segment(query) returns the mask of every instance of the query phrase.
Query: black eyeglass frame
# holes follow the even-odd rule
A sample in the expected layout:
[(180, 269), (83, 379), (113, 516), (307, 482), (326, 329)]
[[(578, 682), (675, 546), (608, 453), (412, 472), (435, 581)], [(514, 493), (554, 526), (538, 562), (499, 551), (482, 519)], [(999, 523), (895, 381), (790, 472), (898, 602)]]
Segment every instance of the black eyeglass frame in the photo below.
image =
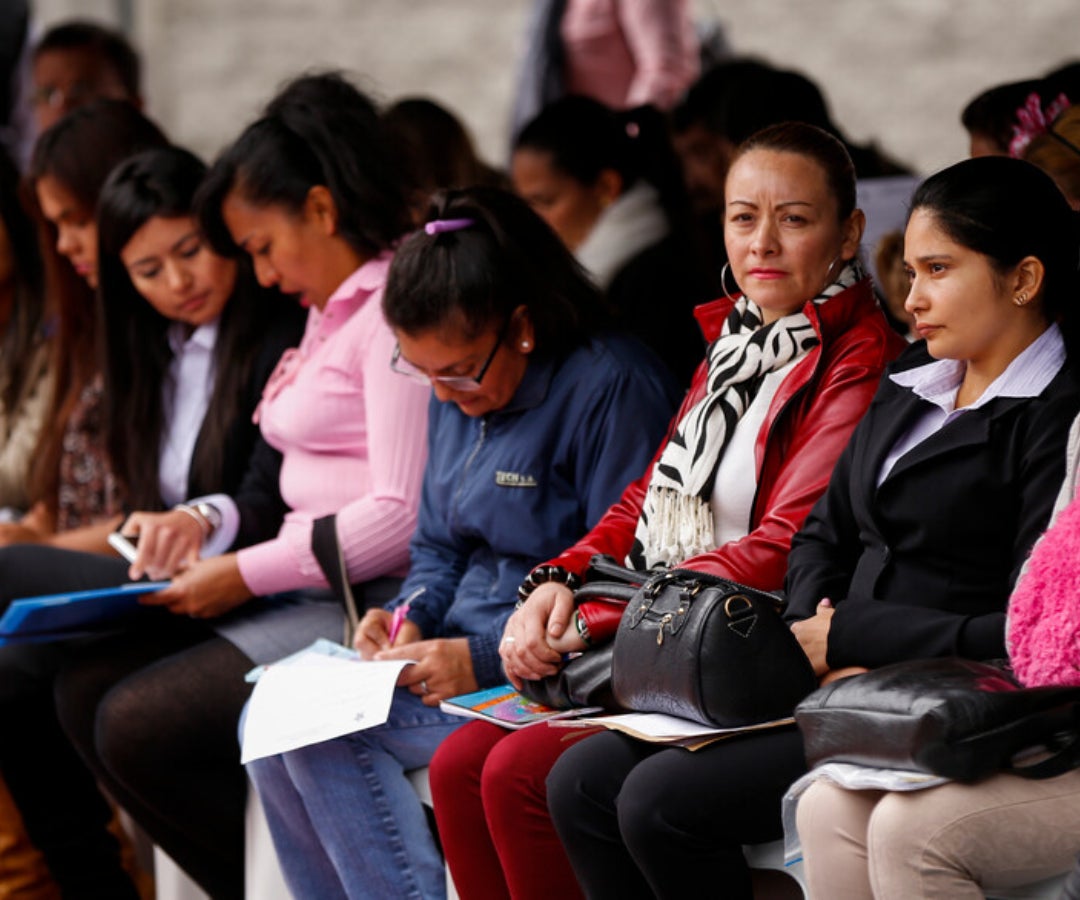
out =
[[(474, 392), (480, 390), (483, 379), (493, 362), (509, 331), (513, 316), (512, 314), (504, 322), (497, 335), (495, 344), (476, 374), (471, 376), (429, 375), (414, 367), (401, 357), (400, 344), (396, 343), (390, 361), (390, 368), (397, 374), (431, 385), (438, 384), (452, 390), (463, 392)], [(402, 364), (412, 368), (401, 368)]]

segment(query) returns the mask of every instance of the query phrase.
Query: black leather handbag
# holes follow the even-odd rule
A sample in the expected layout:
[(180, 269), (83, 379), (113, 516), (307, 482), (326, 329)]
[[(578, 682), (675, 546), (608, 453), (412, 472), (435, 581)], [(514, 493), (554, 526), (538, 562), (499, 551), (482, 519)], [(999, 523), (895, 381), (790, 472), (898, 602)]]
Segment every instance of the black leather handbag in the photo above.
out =
[(614, 640), (571, 661), (559, 673), (537, 682), (527, 682), (522, 693), (556, 707), (598, 705), (612, 711), (663, 712), (715, 727), (734, 728), (790, 717), (797, 702), (818, 685), (811, 666), (793, 634), (781, 618), (782, 598), (716, 576), (680, 569), (643, 572), (622, 567), (607, 557), (595, 557), (590, 564), (588, 581), (574, 596), (580, 602), (594, 597), (626, 603)]
[(676, 568), (650, 577), (637, 591), (624, 612), (614, 641), (613, 694), (619, 705), (641, 712), (661, 712), (720, 728), (742, 727), (790, 717), (797, 703), (818, 685), (811, 664), (788, 626), (781, 620), (782, 598), (720, 577)]
[(810, 765), (841, 762), (930, 773), (961, 781), (974, 781), (1000, 770), (1035, 778), (1052, 777), (1080, 764), (1080, 687), (1021, 687), (1004, 666), (953, 658), (898, 662), (821, 687), (800, 703), (795, 712)]

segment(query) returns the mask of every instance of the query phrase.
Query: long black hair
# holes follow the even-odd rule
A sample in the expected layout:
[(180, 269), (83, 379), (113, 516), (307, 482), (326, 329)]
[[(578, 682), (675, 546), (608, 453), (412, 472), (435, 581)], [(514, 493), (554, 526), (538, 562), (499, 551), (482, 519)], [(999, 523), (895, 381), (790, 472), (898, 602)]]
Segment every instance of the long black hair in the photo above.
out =
[(452, 325), (469, 340), (489, 328), (502, 326), (520, 304), (526, 306), (535, 334), (537, 355), (560, 357), (584, 342), (608, 320), (600, 296), (558, 237), (523, 200), (501, 189), (477, 187), (439, 195), (428, 214), (428, 221), (469, 220), (467, 227), (430, 234), (422, 229), (405, 240), (392, 261), (383, 300), (383, 312), (391, 327), (412, 335)]
[(268, 105), (263, 116), (247, 127), (214, 163), (199, 194), (198, 205), (205, 233), (219, 253), (236, 255), (240, 252), (224, 223), (220, 207), (232, 191), (256, 206), (279, 206), (295, 214), (302, 209), (312, 186), (327, 187), (337, 208), (339, 233), (356, 252), (367, 259), (390, 247), (411, 226), (405, 178), (374, 104), (337, 72), (303, 76), (289, 83)]
[[(199, 159), (182, 148), (168, 147), (145, 151), (126, 160), (112, 172), (101, 193), (98, 208), (99, 260), (98, 314), (104, 364), (107, 445), (114, 471), (125, 487), (127, 500), (136, 509), (160, 509), (159, 460), (165, 425), (163, 390), (172, 356), (167, 334), (172, 321), (158, 312), (137, 292), (119, 255), (132, 237), (151, 218), (194, 217), (193, 200), (207, 168)], [(296, 304), (274, 291), (259, 288), (246, 261), (239, 260), (235, 287), (222, 313), (213, 355), (214, 386), (190, 467), (190, 489), (193, 496), (222, 489), (225, 437), (232, 423), (245, 412), (240, 407), (268, 324), (296, 309)]]
[(0, 339), (0, 403), (9, 415), (14, 411), (40, 342), (46, 314), (43, 264), (36, 237), (35, 223), (28, 210), (26, 191), (13, 161), (6, 151), (0, 148), (0, 221), (6, 234), (14, 266), (13, 277), (12, 306), (9, 319)]

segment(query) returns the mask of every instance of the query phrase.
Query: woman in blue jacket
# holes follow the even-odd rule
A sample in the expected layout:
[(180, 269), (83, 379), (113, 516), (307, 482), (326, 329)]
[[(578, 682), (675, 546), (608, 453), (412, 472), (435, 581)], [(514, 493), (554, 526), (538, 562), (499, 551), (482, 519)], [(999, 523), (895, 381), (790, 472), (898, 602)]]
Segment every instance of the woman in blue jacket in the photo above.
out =
[[(479, 188), (444, 196), (424, 229), (404, 242), (390, 269), (383, 310), (399, 341), (391, 366), (401, 374), (431, 383), (434, 393), (429, 415), (429, 451), (418, 526), (410, 547), (410, 573), (397, 600), (363, 616), (354, 643), (365, 657), (416, 660), (403, 671), (387, 724), (250, 764), (290, 889), (301, 897), (438, 897), (444, 895), (444, 868), (419, 801), (403, 772), (426, 765), (442, 739), (465, 720), (439, 712), (439, 700), (503, 682), (497, 647), (519, 585), (533, 567), (588, 531), (617, 497), (626, 481), (647, 464), (677, 400), (669, 377), (652, 353), (631, 338), (600, 332), (605, 322), (600, 301), (557, 238), (521, 201), (501, 191)], [(407, 618), (391, 640), (391, 609), (408, 602)]]

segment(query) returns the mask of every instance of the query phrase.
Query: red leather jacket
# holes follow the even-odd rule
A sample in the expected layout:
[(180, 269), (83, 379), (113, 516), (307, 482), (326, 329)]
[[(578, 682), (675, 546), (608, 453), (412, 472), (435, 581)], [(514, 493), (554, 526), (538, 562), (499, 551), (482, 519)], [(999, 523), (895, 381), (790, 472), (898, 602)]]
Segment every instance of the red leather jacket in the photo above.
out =
[[(763, 590), (777, 590), (783, 585), (791, 539), (827, 486), (834, 464), (873, 397), (887, 363), (893, 360), (907, 344), (887, 325), (867, 278), (821, 305), (809, 303), (803, 309), (821, 339), (784, 379), (773, 399), (755, 445), (757, 487), (748, 535), (683, 562), (682, 567), (716, 574)], [(629, 552), (653, 466), (641, 478), (629, 485), (619, 499), (583, 539), (549, 562), (581, 575), (593, 554), (606, 553), (621, 561)], [(699, 306), (695, 312), (707, 341), (716, 339), (734, 302), (727, 297)], [(704, 394), (707, 371), (704, 363), (698, 368), (688, 393), (668, 433)]]

